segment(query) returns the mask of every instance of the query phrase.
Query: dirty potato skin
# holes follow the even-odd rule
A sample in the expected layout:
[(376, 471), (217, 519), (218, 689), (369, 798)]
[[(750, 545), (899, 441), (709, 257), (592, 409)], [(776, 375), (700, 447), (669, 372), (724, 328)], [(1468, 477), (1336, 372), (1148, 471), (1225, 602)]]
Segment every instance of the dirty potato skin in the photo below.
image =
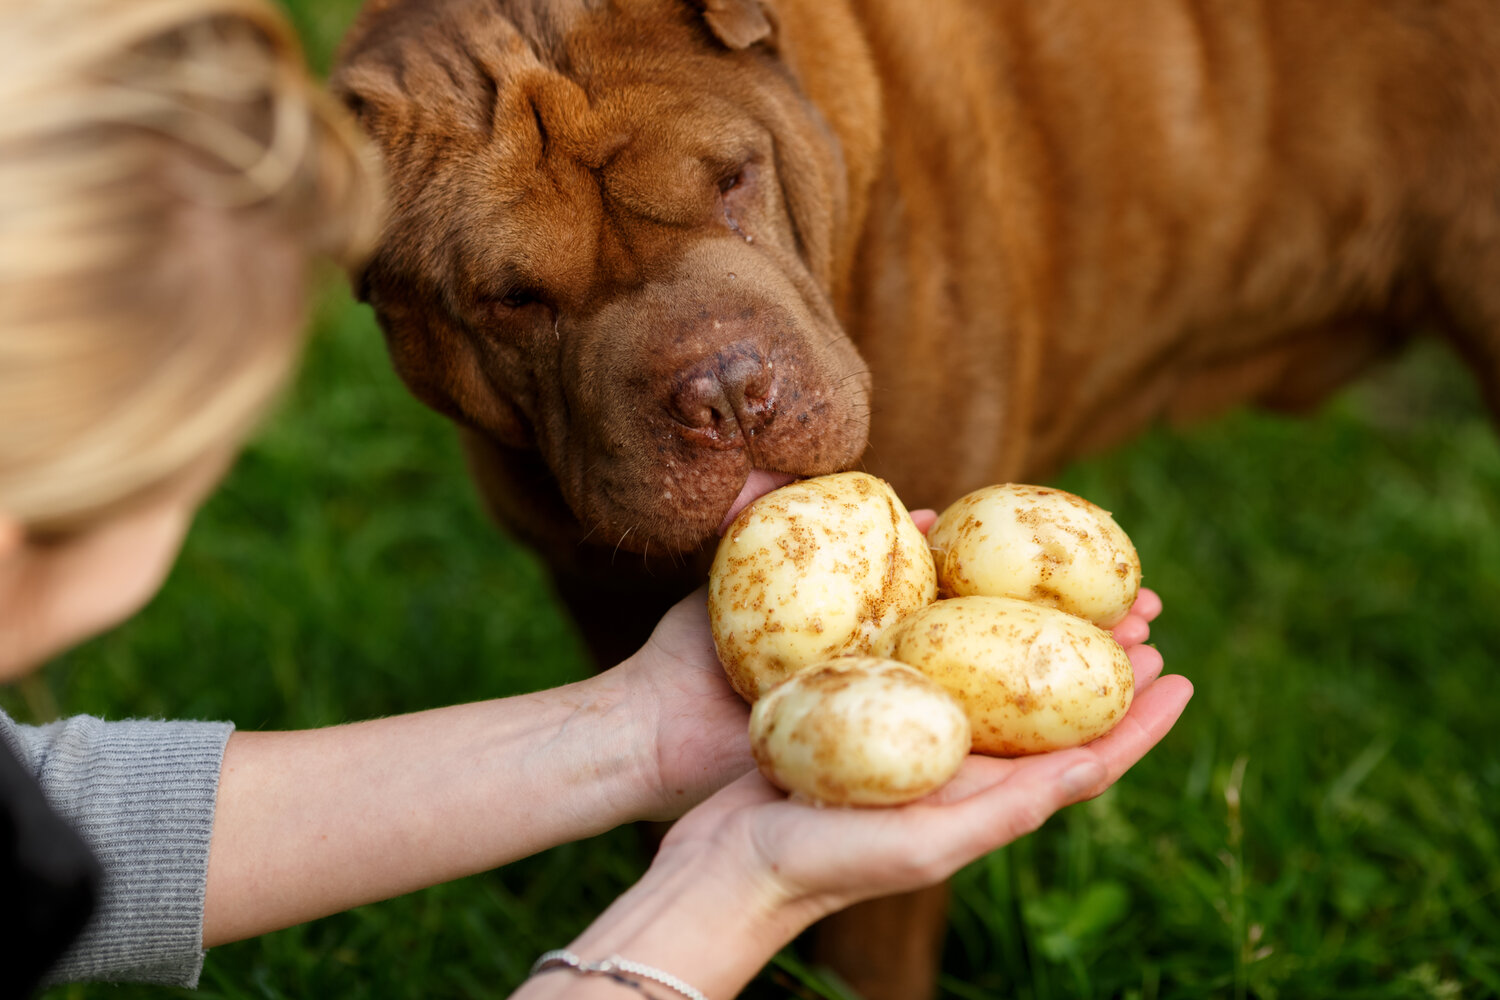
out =
[(973, 728), (973, 751), (994, 756), (1021, 756), (1081, 745), (1108, 732), (1124, 715), (1133, 698), (1134, 674), (1126, 653), (1108, 632), (1082, 619), (1051, 608), (1005, 597), (968, 596), (939, 601), (902, 620), (877, 643), (873, 654), (912, 665), (947, 689), (964, 706)]
[(936, 568), (940, 598), (975, 595), (1017, 598), (1068, 612), (1108, 629), (1123, 619), (1136, 599), (1141, 580), (1141, 563), (1132, 542), (1107, 511), (1068, 491), (1011, 483), (989, 486), (965, 495), (942, 512), (928, 534)]
[(908, 666), (889, 660), (865, 657), (845, 657), (804, 668), (755, 704), (750, 723), (751, 751), (763, 774), (780, 788), (820, 803), (859, 806), (891, 806), (919, 799), (944, 785), (957, 771), (970, 750), (970, 724), (964, 710), (943, 687)]
[(800, 668), (838, 655), (866, 653), (881, 633), (906, 614), (931, 602), (936, 596), (936, 576), (926, 541), (889, 485), (863, 472), (846, 472), (793, 483), (766, 494), (739, 514), (720, 541), (710, 573), (708, 605), (715, 646), (733, 687), (751, 703)]

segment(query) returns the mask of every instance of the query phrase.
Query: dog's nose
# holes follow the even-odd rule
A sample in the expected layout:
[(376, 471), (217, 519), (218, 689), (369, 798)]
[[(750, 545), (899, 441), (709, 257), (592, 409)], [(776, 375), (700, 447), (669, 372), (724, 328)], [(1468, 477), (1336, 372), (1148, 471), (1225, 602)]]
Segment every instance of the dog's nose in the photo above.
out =
[(775, 416), (777, 384), (772, 363), (752, 344), (742, 342), (725, 347), (712, 356), (682, 370), (675, 380), (669, 408), (675, 420), (716, 443), (735, 443), (739, 437), (754, 438)]

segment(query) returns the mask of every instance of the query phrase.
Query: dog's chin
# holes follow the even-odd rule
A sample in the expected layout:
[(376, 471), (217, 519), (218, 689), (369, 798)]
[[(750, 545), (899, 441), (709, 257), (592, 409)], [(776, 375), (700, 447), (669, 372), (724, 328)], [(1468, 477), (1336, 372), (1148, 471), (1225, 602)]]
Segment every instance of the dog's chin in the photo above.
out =
[(589, 542), (606, 545), (619, 551), (648, 556), (679, 557), (714, 545), (739, 514), (763, 495), (801, 477), (788, 473), (751, 468), (733, 497), (687, 509), (673, 509), (667, 505), (659, 505), (650, 510), (620, 511), (596, 523), (589, 535)]

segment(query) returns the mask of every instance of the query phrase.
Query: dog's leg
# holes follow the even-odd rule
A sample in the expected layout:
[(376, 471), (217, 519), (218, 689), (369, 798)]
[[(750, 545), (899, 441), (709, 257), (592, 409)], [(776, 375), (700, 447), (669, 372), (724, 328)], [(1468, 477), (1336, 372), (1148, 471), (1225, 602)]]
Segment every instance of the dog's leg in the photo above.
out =
[(1441, 308), (1440, 324), (1474, 373), (1493, 419), (1500, 425), (1500, 202), (1481, 208), (1481, 202), (1471, 206), (1465, 229), (1445, 243), (1445, 252), (1438, 255), (1434, 265), (1432, 279)]
[(947, 883), (926, 889), (857, 904), (822, 921), (813, 931), (815, 959), (837, 972), (864, 1000), (931, 1000), (936, 994), (937, 979), (941, 966), (941, 951), (946, 930), (949, 895)]

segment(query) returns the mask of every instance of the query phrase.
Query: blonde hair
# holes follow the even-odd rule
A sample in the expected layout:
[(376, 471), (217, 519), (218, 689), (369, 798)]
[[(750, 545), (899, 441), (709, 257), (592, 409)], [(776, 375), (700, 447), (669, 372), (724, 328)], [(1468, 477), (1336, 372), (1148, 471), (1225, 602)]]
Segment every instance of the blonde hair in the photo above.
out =
[(0, 0), (0, 510), (35, 531), (72, 530), (174, 480), (211, 453), (238, 444), (281, 386), (299, 351), (308, 259), (322, 253), (353, 267), (375, 236), (380, 193), (374, 161), (343, 110), (310, 81), (294, 32), (264, 0)]

